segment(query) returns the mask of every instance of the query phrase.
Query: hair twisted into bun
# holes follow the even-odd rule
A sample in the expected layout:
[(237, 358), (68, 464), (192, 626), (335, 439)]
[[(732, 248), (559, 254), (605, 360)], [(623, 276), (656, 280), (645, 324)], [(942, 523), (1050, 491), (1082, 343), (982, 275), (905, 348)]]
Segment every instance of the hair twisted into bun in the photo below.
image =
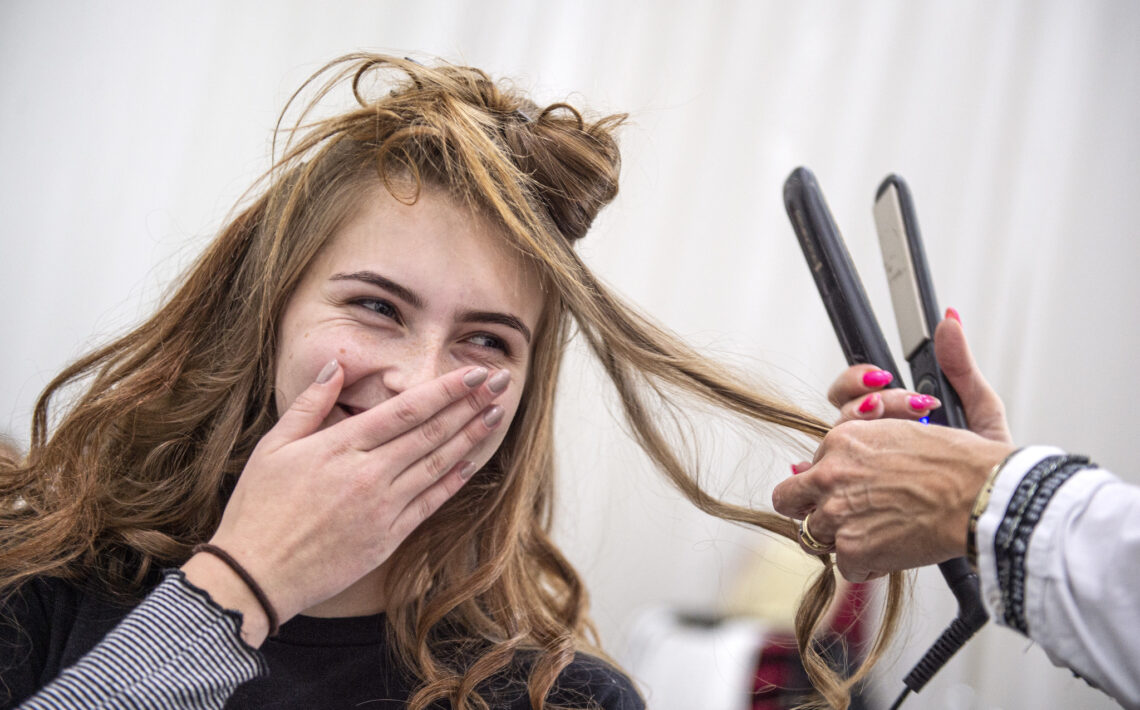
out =
[[(290, 142), (276, 169), (287, 171), (299, 156), (345, 148), (343, 141), (351, 141), (370, 159), (393, 194), (399, 194), (398, 178), (412, 177), (417, 190), (425, 181), (485, 207), (517, 213), (508, 222), (532, 223), (537, 220), (572, 242), (584, 237), (598, 212), (618, 194), (620, 154), (614, 133), (627, 117), (622, 113), (589, 121), (576, 107), (560, 102), (542, 108), (517, 91), (494, 82), (482, 70), (445, 64), (428, 67), (412, 60), (372, 55), (349, 55), (329, 64), (309, 80), (289, 101), (294, 106), (305, 89), (315, 89), (315, 96), (301, 111), (288, 135)], [(320, 122), (306, 123), (319, 104), (349, 77), (356, 109)]]
[(542, 207), (560, 233), (571, 242), (583, 238), (599, 211), (617, 195), (620, 166), (620, 154), (613, 133), (625, 116), (610, 116), (588, 125), (576, 108), (560, 103), (546, 107), (534, 120), (507, 125), (504, 135), (507, 145), (516, 157), (523, 172), (529, 176), (541, 201)]

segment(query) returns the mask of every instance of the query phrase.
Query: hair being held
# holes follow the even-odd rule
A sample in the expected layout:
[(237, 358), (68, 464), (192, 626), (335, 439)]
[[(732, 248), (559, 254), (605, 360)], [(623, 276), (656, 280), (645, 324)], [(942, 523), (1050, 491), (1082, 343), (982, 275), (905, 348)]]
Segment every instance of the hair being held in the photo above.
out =
[[(356, 53), (336, 60), (315, 74), (289, 102), (300, 108), (290, 128), (279, 128), (282, 155), (156, 314), (126, 335), (77, 361), (49, 383), (35, 407), (31, 445), (25, 460), (1, 460), (0, 588), (6, 595), (34, 576), (56, 576), (137, 596), (163, 567), (178, 565), (217, 528), (226, 500), (256, 444), (277, 420), (273, 389), (278, 326), (287, 301), (310, 263), (379, 180), (396, 198), (411, 204), (425, 188), (439, 191), (502, 227), (505, 245), (536, 271), (544, 294), (542, 317), (533, 339), (531, 368), (519, 408), (503, 443), (484, 469), (404, 541), (390, 559), (388, 625), (402, 662), (421, 681), (409, 707), (420, 710), (443, 698), (460, 709), (489, 707), (484, 682), (524, 657), (531, 659), (528, 692), (536, 709), (578, 650), (601, 655), (580, 577), (549, 536), (554, 505), (554, 401), (562, 352), (572, 336), (583, 337), (613, 383), (633, 435), (668, 480), (701, 511), (796, 539), (794, 524), (782, 516), (723, 501), (707, 492), (659, 412), (683, 413), (692, 402), (711, 407), (768, 435), (790, 430), (819, 440), (829, 427), (781, 398), (760, 391), (639, 314), (594, 277), (572, 248), (617, 193), (620, 161), (615, 135), (625, 116), (589, 118), (565, 103), (541, 107), (475, 69)], [(832, 562), (827, 556), (797, 615), (797, 635), (809, 674), (828, 705), (845, 708), (850, 690), (879, 658), (900, 614), (901, 576), (892, 574), (880, 633), (860, 670), (846, 681), (826, 666), (812, 641), (837, 587)], [(353, 108), (324, 119), (316, 116), (323, 103), (339, 91), (351, 91)]]

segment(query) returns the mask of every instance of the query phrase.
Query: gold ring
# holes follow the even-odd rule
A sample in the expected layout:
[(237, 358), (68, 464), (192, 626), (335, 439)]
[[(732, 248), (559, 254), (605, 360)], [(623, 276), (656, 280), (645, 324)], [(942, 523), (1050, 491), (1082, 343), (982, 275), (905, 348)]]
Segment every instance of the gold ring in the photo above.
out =
[(808, 527), (808, 523), (811, 513), (809, 512), (802, 521), (798, 521), (798, 533), (799, 539), (802, 545), (813, 553), (819, 555), (828, 554), (834, 551), (835, 547), (834, 543), (825, 545), (819, 542), (810, 532)]

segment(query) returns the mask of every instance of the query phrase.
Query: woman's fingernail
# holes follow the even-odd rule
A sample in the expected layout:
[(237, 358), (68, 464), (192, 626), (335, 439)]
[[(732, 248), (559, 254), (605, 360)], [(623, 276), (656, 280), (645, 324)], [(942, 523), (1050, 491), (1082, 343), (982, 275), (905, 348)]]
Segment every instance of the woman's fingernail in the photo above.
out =
[(796, 475), (800, 473), (795, 463), (791, 464), (791, 470), (793, 475)]
[(933, 408), (941, 404), (939, 400), (929, 395), (913, 395), (908, 398), (908, 402), (912, 409), (919, 411)]
[(498, 405), (493, 405), (485, 411), (483, 418), (484, 424), (489, 428), (494, 428), (503, 419), (504, 411), (502, 407)]
[(863, 413), (867, 413), (873, 410), (879, 403), (881, 399), (881, 395), (878, 393), (872, 393), (866, 397), (858, 407), (858, 412)]
[(893, 381), (893, 376), (890, 372), (882, 370), (874, 370), (864, 373), (862, 380), (864, 384), (871, 387), (882, 387)]
[(489, 378), (488, 385), (489, 390), (496, 394), (503, 392), (507, 387), (511, 378), (510, 372), (504, 369), (498, 371)]
[(339, 362), (335, 359), (325, 365), (318, 375), (315, 381), (318, 384), (323, 384), (330, 380), (339, 367)]
[(476, 470), (476, 465), (470, 461), (461, 461), (461, 467), (458, 473), (460, 478), (465, 481), (471, 477)]
[(463, 381), (465, 385), (471, 388), (477, 387), (479, 385), (487, 378), (488, 370), (483, 367), (476, 367), (466, 373), (463, 377)]
[(962, 322), (959, 314), (957, 310), (949, 306), (946, 310), (945, 317), (954, 319), (956, 321), (960, 324)]

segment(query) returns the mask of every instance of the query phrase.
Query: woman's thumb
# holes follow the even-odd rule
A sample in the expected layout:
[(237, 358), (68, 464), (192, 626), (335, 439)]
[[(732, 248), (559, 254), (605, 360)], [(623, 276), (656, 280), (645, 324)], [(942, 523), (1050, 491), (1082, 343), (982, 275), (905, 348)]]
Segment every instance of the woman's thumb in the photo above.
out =
[(314, 382), (300, 394), (280, 417), (270, 434), (279, 440), (281, 445), (295, 441), (316, 432), (334, 406), (343, 382), (343, 371), (338, 361), (334, 359), (327, 364), (317, 376)]
[(971, 430), (985, 437), (996, 440), (1009, 440), (1009, 435), (1003, 403), (980, 371), (968, 345), (961, 323), (955, 316), (949, 316), (940, 323), (935, 332), (935, 354), (940, 367), (959, 397)]

